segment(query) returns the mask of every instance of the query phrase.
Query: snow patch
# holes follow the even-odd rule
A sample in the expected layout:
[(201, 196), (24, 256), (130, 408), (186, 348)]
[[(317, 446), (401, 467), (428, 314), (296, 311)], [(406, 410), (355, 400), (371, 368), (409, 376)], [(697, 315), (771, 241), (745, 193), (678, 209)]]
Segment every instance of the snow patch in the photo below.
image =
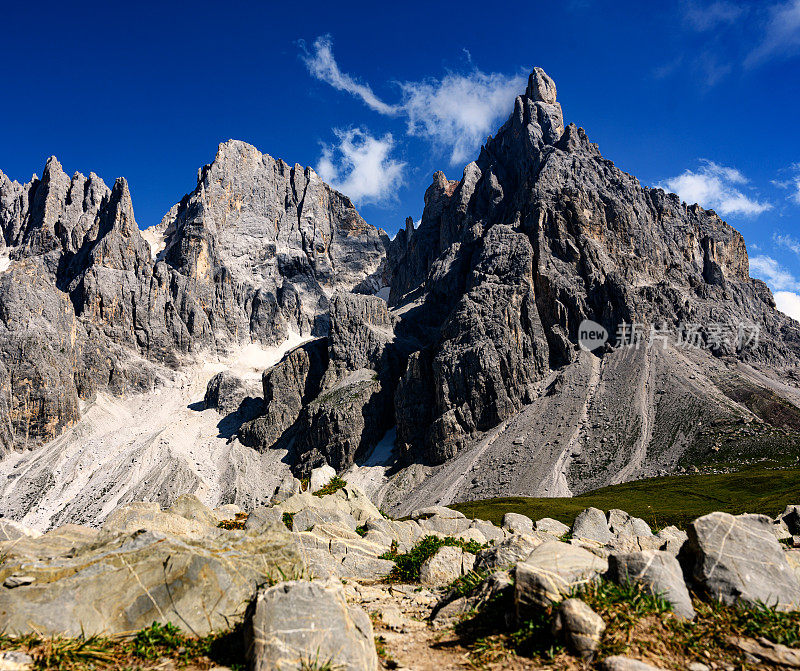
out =
[(4, 272), (9, 269), (11, 264), (10, 253), (6, 248), (0, 255), (0, 273)]

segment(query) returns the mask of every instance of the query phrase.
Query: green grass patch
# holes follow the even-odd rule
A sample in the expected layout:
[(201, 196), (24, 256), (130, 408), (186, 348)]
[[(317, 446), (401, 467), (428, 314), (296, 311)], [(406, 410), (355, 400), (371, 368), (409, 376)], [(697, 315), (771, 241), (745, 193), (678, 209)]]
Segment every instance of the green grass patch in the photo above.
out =
[(284, 524), (288, 530), (293, 531), (293, 521), (295, 513), (284, 512), (282, 518)]
[(243, 530), (249, 515), (247, 512), (236, 513), (234, 520), (221, 520), (216, 527), (229, 530)]
[(764, 514), (774, 517), (788, 504), (800, 502), (800, 468), (775, 470), (758, 467), (752, 467), (737, 472), (715, 475), (691, 475), (654, 478), (607, 487), (571, 498), (546, 498), (506, 497), (454, 504), (450, 507), (470, 517), (500, 523), (505, 512), (521, 513), (535, 519), (551, 517), (571, 525), (578, 513), (588, 507), (595, 507), (606, 511), (617, 508), (644, 519), (656, 529), (671, 525), (683, 527), (696, 518), (714, 511), (723, 511), (735, 514), (747, 512)]
[(332, 494), (344, 488), (347, 484), (346, 481), (341, 478), (337, 475), (332, 477), (329, 482), (317, 491), (312, 494), (319, 497)]
[(71, 670), (141, 668), (144, 663), (150, 666), (158, 660), (167, 659), (179, 668), (190, 666), (205, 668), (212, 666), (226, 666), (236, 671), (243, 671), (247, 665), (244, 656), (244, 644), (241, 625), (225, 633), (217, 633), (200, 638), (185, 634), (176, 625), (155, 623), (132, 636), (124, 637), (41, 637), (33, 634), (16, 637), (0, 635), (0, 648), (25, 652), (31, 656), (36, 670), (55, 669)]
[(380, 558), (392, 560), (396, 564), (385, 580), (392, 582), (419, 582), (419, 572), (422, 563), (433, 555), (442, 547), (448, 546), (459, 547), (464, 551), (476, 554), (486, 546), (475, 541), (465, 541), (451, 537), (425, 536), (407, 553), (398, 553), (395, 542), (389, 551), (383, 554)]

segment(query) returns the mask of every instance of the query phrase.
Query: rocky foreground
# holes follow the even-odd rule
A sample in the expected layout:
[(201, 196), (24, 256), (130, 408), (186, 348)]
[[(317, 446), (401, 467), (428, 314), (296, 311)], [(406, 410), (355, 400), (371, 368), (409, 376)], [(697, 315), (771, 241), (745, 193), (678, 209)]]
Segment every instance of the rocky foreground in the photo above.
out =
[[(135, 654), (149, 649), (140, 642), (168, 632), (184, 641), (176, 658), (134, 659), (133, 667), (166, 668), (175, 663), (196, 668), (214, 667), (213, 653), (190, 660), (185, 654), (201, 640), (234, 634), (231, 654), (254, 669), (454, 669), (483, 664), (488, 668), (578, 668), (590, 662), (610, 670), (666, 668), (744, 668), (751, 664), (800, 666), (800, 650), (789, 647), (800, 634), (800, 506), (789, 506), (775, 521), (763, 515), (709, 514), (680, 529), (671, 526), (654, 533), (646, 522), (621, 511), (584, 510), (570, 527), (554, 519), (534, 520), (508, 512), (500, 527), (444, 507), (422, 508), (403, 521), (389, 519), (360, 491), (323, 466), (304, 482), (287, 476), (268, 504), (246, 514), (231, 504), (212, 511), (192, 495), (181, 496), (165, 511), (156, 503), (130, 503), (115, 510), (99, 529), (69, 524), (42, 534), (1, 519), (3, 560), (0, 569), (0, 627), (4, 632), (0, 668), (113, 667), (112, 656), (71, 654), (54, 663), (53, 642), (75, 637), (74, 650), (94, 650), (101, 640), (117, 648), (133, 636)], [(663, 643), (648, 647), (646, 640), (660, 636), (694, 642), (680, 655)], [(702, 633), (723, 616), (731, 620), (713, 635)], [(638, 638), (634, 634), (640, 627), (650, 628)]]

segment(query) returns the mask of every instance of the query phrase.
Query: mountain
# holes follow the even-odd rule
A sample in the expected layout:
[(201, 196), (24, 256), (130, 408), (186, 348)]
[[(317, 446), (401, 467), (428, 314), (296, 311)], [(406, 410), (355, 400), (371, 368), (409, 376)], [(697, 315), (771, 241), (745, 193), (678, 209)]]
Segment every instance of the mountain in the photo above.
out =
[[(425, 209), (418, 229), (410, 219), (388, 248), (389, 310), (370, 297), (349, 297), (345, 314), (332, 310), (326, 369), (297, 366), (296, 357), (310, 357), (311, 352), (295, 353), (264, 376), (265, 423), (285, 429), (275, 441), (274, 431), (259, 445), (262, 449), (291, 442), (300, 472), (326, 461), (341, 471), (370, 461), (371, 450), (385, 430), (396, 426), (396, 452), (376, 493), (386, 507), (403, 513), (419, 505), (507, 495), (572, 495), (607, 484), (695, 468), (722, 470), (765, 459), (792, 464), (800, 454), (798, 368), (800, 361), (800, 325), (777, 311), (767, 285), (751, 278), (744, 238), (711, 211), (681, 203), (676, 195), (645, 187), (602, 156), (583, 129), (564, 122), (554, 83), (541, 69), (534, 69), (508, 120), (455, 182), (437, 172), (425, 196)], [(610, 335), (610, 342), (591, 353), (577, 346), (583, 320), (593, 320)], [(292, 387), (306, 389), (289, 418), (277, 394), (291, 371)], [(635, 347), (624, 346), (625, 325), (639, 325), (643, 340)], [(349, 436), (354, 416), (374, 424)]]
[(288, 165), (236, 140), (221, 144), (214, 161), (200, 170), (196, 187), (169, 211), (159, 225), (139, 232), (125, 180), (108, 189), (96, 175), (68, 177), (53, 157), (41, 176), (22, 186), (0, 174), (0, 222), (4, 243), (0, 276), (0, 480), (0, 512), (40, 528), (72, 521), (97, 524), (118, 504), (153, 499), (167, 506), (180, 494), (193, 492), (212, 505), (233, 501), (248, 509), (268, 499), (289, 469), (301, 477), (326, 462), (388, 509), (402, 514), (422, 505), (508, 495), (567, 496), (609, 484), (689, 470), (724, 471), (766, 460), (784, 466), (800, 458), (800, 325), (776, 310), (767, 285), (750, 278), (745, 240), (712, 211), (681, 203), (677, 196), (644, 186), (603, 157), (582, 128), (564, 122), (554, 82), (537, 67), (507, 120), (455, 182), (436, 172), (418, 228), (409, 220), (393, 241), (363, 220), (347, 197), (331, 189), (309, 168)]

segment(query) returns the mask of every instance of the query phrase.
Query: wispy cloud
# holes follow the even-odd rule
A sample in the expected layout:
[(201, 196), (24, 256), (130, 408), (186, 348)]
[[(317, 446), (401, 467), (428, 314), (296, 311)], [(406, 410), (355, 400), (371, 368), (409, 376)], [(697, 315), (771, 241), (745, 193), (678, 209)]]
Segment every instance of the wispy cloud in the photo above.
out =
[(703, 32), (715, 29), (722, 25), (732, 24), (746, 13), (747, 8), (739, 4), (725, 1), (717, 1), (709, 4), (692, 1), (683, 3), (683, 17), (686, 24), (694, 30)]
[(734, 168), (723, 166), (711, 161), (703, 159), (697, 172), (688, 169), (679, 175), (665, 180), (658, 186), (667, 190), (677, 193), (683, 201), (690, 204), (697, 203), (704, 207), (713, 209), (723, 216), (735, 214), (754, 216), (772, 208), (771, 203), (748, 197), (739, 189), (748, 183), (748, 179), (740, 172)]
[(310, 52), (301, 42), (302, 57), (311, 75), (339, 90), (347, 92), (359, 98), (369, 107), (380, 114), (406, 117), (408, 135), (425, 138), (448, 153), (451, 164), (457, 165), (467, 160), (502, 118), (510, 114), (515, 96), (525, 89), (525, 78), (522, 74), (510, 75), (483, 72), (475, 68), (465, 74), (449, 73), (440, 79), (433, 78), (420, 81), (396, 82), (401, 98), (397, 104), (390, 104), (377, 97), (369, 85), (360, 82), (354, 77), (341, 71), (335, 59), (330, 35), (316, 38)]
[(792, 291), (796, 292), (800, 291), (800, 284), (793, 274), (773, 258), (765, 255), (759, 255), (750, 258), (750, 270), (751, 276), (761, 279), (765, 282), (775, 291)]
[(795, 55), (800, 51), (800, 0), (790, 0), (772, 6), (769, 11), (769, 15), (763, 35), (759, 43), (747, 56), (744, 62), (745, 67), (755, 67), (775, 58), (783, 58)]
[(773, 242), (777, 245), (791, 251), (799, 257), (800, 257), (800, 240), (799, 240), (788, 234), (781, 234), (775, 233), (773, 236)]
[(401, 111), (395, 106), (387, 104), (378, 98), (368, 85), (359, 82), (351, 76), (341, 72), (333, 56), (332, 39), (328, 34), (317, 38), (313, 45), (313, 51), (309, 52), (304, 41), (298, 41), (302, 52), (301, 56), (311, 74), (318, 79), (329, 84), (338, 90), (347, 92), (359, 98), (372, 109), (382, 114), (395, 115)]
[(324, 145), (322, 156), (316, 169), (321, 178), (338, 190), (352, 198), (356, 203), (381, 202), (392, 199), (403, 182), (403, 175), (406, 164), (390, 158), (394, 145), (394, 139), (390, 133), (378, 139), (361, 129), (333, 129), (338, 141), (338, 145)]
[(779, 188), (790, 190), (789, 199), (800, 206), (800, 163), (796, 163), (791, 165), (788, 169), (780, 171), (784, 174), (790, 173), (789, 179), (777, 180), (773, 180), (772, 184)]

